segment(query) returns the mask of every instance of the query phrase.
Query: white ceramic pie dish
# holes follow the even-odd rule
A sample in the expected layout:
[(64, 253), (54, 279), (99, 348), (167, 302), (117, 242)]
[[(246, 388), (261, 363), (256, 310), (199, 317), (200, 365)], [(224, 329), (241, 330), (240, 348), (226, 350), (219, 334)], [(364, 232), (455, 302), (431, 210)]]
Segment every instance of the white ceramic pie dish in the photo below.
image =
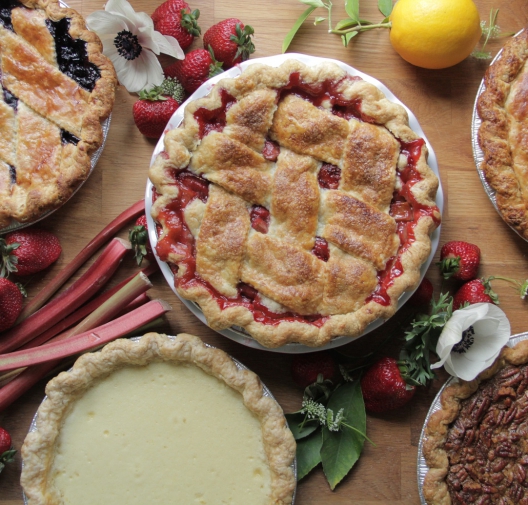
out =
[[(427, 505), (423, 493), (423, 485), (425, 477), (429, 469), (425, 460), (423, 453), (423, 447), (425, 434), (425, 430), (431, 416), (441, 408), (441, 395), (447, 386), (458, 380), (454, 377), (450, 377), (438, 392), (432, 403), (424, 422), (419, 441), (417, 459), (417, 477), (420, 500), (422, 505)], [(511, 336), (507, 344), (509, 347), (513, 347), (519, 342), (528, 339), (528, 332), (521, 333)]]
[[(408, 114), (410, 127), (425, 140), (429, 152), (428, 163), (440, 181), (436, 199), (436, 204), (442, 214), (443, 208), (443, 195), (436, 156), (432, 147), (428, 141), (414, 114), (384, 85), (379, 81), (338, 60), (329, 59), (294, 53), (288, 53), (279, 55), (248, 60), (210, 79), (199, 88), (183, 103), (173, 115), (167, 124), (166, 131), (178, 127), (183, 119), (183, 111), (189, 102), (207, 95), (218, 81), (226, 77), (231, 78), (237, 77), (249, 66), (255, 62), (277, 67), (289, 59), (296, 59), (308, 65), (315, 65), (324, 61), (329, 61), (336, 64), (345, 70), (349, 75), (358, 76), (379, 88), (390, 101), (397, 103), (404, 107)], [(359, 337), (337, 337), (324, 346), (315, 348), (295, 343), (290, 343), (280, 347), (272, 348), (265, 347), (240, 328), (233, 327), (218, 332), (223, 335), (246, 346), (270, 351), (286, 353), (300, 353), (311, 352), (338, 347), (369, 333), (383, 324), (385, 320), (379, 319), (370, 324)], [(166, 262), (162, 261), (156, 256), (157, 261), (166, 280), (177, 296), (198, 319), (207, 325), (206, 318), (198, 305), (180, 296), (174, 288), (174, 275)], [(150, 214), (153, 196), (153, 184), (148, 179), (145, 196), (145, 204), (150, 241), (154, 252), (158, 237), (155, 224)], [(427, 261), (421, 266), (421, 279), (424, 276), (433, 258), (439, 243), (440, 231), (440, 226), (431, 234), (431, 251)], [(151, 163), (153, 163), (156, 157), (164, 148), (164, 134), (158, 142), (152, 156)], [(406, 292), (400, 297), (398, 309), (411, 297), (412, 292)]]
[[(264, 396), (271, 398), (272, 400), (276, 400), (267, 386), (263, 383), (261, 383), (263, 391)], [(29, 430), (29, 432), (33, 432), (37, 429), (37, 425), (38, 411), (37, 411), (32, 420)], [(248, 368), (236, 359), (231, 356), (229, 356), (239, 370), (249, 370)], [(292, 464), (292, 468), (295, 478), (295, 482), (297, 482), (297, 470), (296, 459), (294, 459)], [(140, 336), (129, 338), (129, 340), (136, 342), (140, 341), (142, 337)], [(294, 505), (295, 501), (296, 491), (296, 487), (294, 488), (292, 501), (290, 505)], [(28, 503), (28, 499), (23, 491), (23, 496), (24, 504), (27, 505)], [(173, 340), (177, 337), (168, 335), (168, 338)], [(205, 345), (206, 347), (215, 348), (206, 343)], [(42, 402), (46, 402), (46, 395), (42, 401)]]

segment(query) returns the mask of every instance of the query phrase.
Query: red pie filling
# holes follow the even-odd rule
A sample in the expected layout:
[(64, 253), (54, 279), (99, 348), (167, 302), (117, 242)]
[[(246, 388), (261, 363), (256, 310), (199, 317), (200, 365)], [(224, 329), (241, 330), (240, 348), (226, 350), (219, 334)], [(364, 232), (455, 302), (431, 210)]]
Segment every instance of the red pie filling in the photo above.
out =
[[(222, 309), (234, 306), (246, 306), (253, 314), (255, 321), (267, 324), (276, 325), (283, 321), (298, 321), (321, 327), (329, 317), (320, 315), (304, 316), (289, 312), (274, 313), (262, 304), (257, 290), (242, 282), (237, 287), (238, 295), (232, 299), (221, 294), (196, 273), (195, 241), (183, 218), (185, 206), (197, 197), (206, 202), (209, 182), (184, 169), (175, 173), (174, 180), (180, 191), (180, 198), (165, 206), (158, 217), (168, 231), (157, 243), (157, 253), (162, 260), (166, 261), (170, 252), (184, 258), (176, 265), (170, 264), (175, 274), (181, 267), (184, 271), (175, 277), (176, 286), (188, 287), (197, 283), (206, 289)], [(429, 216), (438, 224), (438, 208), (424, 206), (418, 203), (410, 190), (422, 178), (416, 167), (424, 142), (421, 138), (408, 143), (401, 141), (401, 153), (407, 157), (407, 167), (396, 172), (403, 184), (402, 188), (394, 193), (389, 214), (397, 221), (397, 230), (401, 244), (396, 256), (390, 258), (384, 270), (378, 273), (378, 285), (366, 302), (374, 301), (387, 307), (391, 302), (387, 291), (403, 272), (401, 256), (415, 240), (414, 228), (421, 216)], [(294, 93), (318, 106), (325, 102), (330, 102), (333, 113), (347, 119), (354, 117), (363, 121), (373, 123), (373, 119), (361, 113), (361, 100), (347, 100), (337, 91), (339, 83), (328, 81), (316, 84), (306, 84), (301, 81), (298, 73), (293, 73), (288, 84), (280, 93)], [(199, 132), (202, 137), (213, 131), (220, 131), (225, 127), (227, 110), (237, 100), (224, 90), (220, 90), (222, 106), (213, 110), (201, 108), (193, 114), (199, 125)], [(337, 190), (341, 174), (337, 166), (324, 163), (318, 175), (320, 187)], [(256, 205), (250, 209), (251, 226), (258, 232), (267, 233), (269, 224), (269, 211), (264, 207)], [(317, 236), (312, 253), (324, 262), (329, 260), (328, 242)], [(262, 154), (267, 160), (276, 161), (281, 147), (267, 138)], [(357, 77), (345, 77), (352, 80), (361, 79)]]

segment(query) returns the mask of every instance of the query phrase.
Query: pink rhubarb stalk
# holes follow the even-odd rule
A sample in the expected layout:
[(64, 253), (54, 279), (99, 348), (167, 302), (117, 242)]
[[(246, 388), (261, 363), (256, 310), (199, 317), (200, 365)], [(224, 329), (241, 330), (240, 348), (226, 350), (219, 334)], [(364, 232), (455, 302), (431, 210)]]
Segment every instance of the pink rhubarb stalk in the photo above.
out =
[(152, 300), (136, 309), (103, 325), (64, 340), (59, 340), (30, 349), (0, 355), (0, 371), (6, 371), (21, 367), (25, 367), (57, 360), (97, 348), (109, 342), (140, 328), (147, 323), (159, 317), (172, 308), (162, 300)]
[(140, 200), (118, 216), (91, 240), (74, 259), (59, 272), (57, 276), (50, 280), (46, 285), (24, 308), (18, 318), (18, 322), (23, 321), (43, 306), (60, 288), (65, 283), (70, 279), (72, 275), (106, 243), (119, 232), (119, 231), (126, 223), (144, 213), (145, 207), (144, 200)]
[(0, 354), (16, 349), (38, 336), (48, 328), (67, 316), (90, 298), (106, 284), (118, 267), (124, 255), (130, 248), (130, 244), (119, 238), (114, 238), (85, 273), (66, 290), (31, 316), (8, 331), (2, 334), (0, 342)]

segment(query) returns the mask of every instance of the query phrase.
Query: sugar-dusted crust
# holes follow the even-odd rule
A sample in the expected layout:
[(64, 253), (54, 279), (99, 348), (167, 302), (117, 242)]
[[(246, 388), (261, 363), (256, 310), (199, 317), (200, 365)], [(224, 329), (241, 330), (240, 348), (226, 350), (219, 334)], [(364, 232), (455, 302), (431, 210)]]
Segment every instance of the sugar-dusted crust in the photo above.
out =
[(423, 485), (423, 493), (428, 505), (451, 505), (452, 501), (449, 492), (446, 480), (450, 465), (447, 453), (444, 447), (450, 426), (459, 416), (462, 401), (468, 398), (476, 392), (482, 382), (492, 378), (500, 371), (509, 365), (520, 365), (528, 363), (528, 341), (520, 341), (514, 348), (505, 347), (493, 365), (481, 373), (475, 380), (468, 382), (460, 380), (448, 386), (441, 395), (441, 408), (431, 415), (425, 429), (423, 448), (423, 454), (429, 469), (425, 477)]
[[(11, 30), (0, 24), (0, 66), (2, 74), (1, 85), (21, 104), (33, 111), (36, 121), (26, 121), (5, 100), (5, 93), (0, 93), (0, 132), (3, 138), (0, 146), (0, 229), (15, 221), (30, 222), (65, 202), (90, 173), (91, 165), (90, 155), (103, 143), (101, 121), (109, 116), (113, 106), (117, 81), (113, 65), (102, 53), (102, 45), (96, 34), (87, 30), (84, 20), (74, 9), (60, 7), (58, 0), (21, 0), (22, 6), (13, 9)], [(69, 20), (68, 32), (71, 37), (85, 41), (88, 61), (99, 69), (100, 77), (91, 91), (85, 89), (59, 70), (55, 48), (55, 42), (46, 25), (46, 20), (57, 22), (65, 18)], [(27, 140), (34, 131), (37, 118), (50, 125), (40, 129), (42, 142), (34, 141), (28, 150)], [(61, 141), (61, 129), (79, 139), (73, 143)]]
[[(377, 286), (377, 275), (398, 252), (400, 242), (395, 219), (389, 214), (392, 197), (401, 182), (395, 173), (401, 164), (400, 143), (409, 143), (420, 138), (409, 128), (407, 113), (400, 105), (390, 102), (378, 88), (362, 79), (350, 78), (338, 65), (328, 62), (309, 67), (292, 58), (276, 68), (256, 63), (246, 68), (239, 77), (221, 79), (207, 96), (186, 105), (183, 124), (165, 134), (164, 149), (151, 166), (150, 178), (157, 192), (151, 215), (163, 227), (157, 245), (172, 235), (170, 219), (163, 214), (180, 195), (173, 175), (184, 168), (210, 182), (208, 201), (190, 204), (184, 215), (196, 245), (196, 273), (224, 297), (236, 297), (238, 281), (247, 284), (259, 292), (273, 312), (324, 317), (324, 321), (317, 325), (287, 318), (275, 324), (260, 323), (246, 306), (228, 303), (223, 309), (202, 282), (178, 282), (189, 270), (179, 247), (172, 247), (164, 259), (177, 267), (176, 287), (180, 295), (199, 304), (212, 328), (221, 330), (235, 325), (243, 328), (265, 347), (277, 347), (292, 342), (318, 347), (338, 336), (359, 336), (374, 319), (393, 316), (400, 295), (418, 284), (420, 267), (431, 251), (430, 234), (441, 220), (435, 201), (439, 181), (427, 164), (427, 147), (423, 145), (415, 167), (418, 181), (410, 189), (413, 199), (430, 212), (419, 217), (414, 228), (414, 239), (401, 251), (402, 274), (394, 278), (387, 290), (387, 305), (367, 300)], [(281, 93), (292, 77), (313, 88), (329, 82), (346, 102), (361, 104), (362, 120), (334, 115), (327, 104), (314, 104), (295, 93)], [(226, 112), (225, 128), (204, 135), (196, 114), (221, 108), (226, 95), (234, 99)], [(338, 188), (324, 190), (317, 181), (323, 164), (337, 165), (342, 172)], [(265, 234), (252, 229), (249, 216), (253, 206), (263, 206), (270, 211), (269, 229)], [(317, 237), (325, 239), (329, 247), (329, 261), (321, 260), (311, 252)], [(263, 148), (270, 139), (281, 147), (275, 161), (263, 155)]]
[(270, 505), (290, 505), (295, 487), (295, 478), (292, 468), (295, 452), (295, 442), (285, 420), (282, 409), (273, 398), (264, 394), (262, 385), (257, 375), (248, 370), (239, 368), (229, 356), (221, 350), (207, 346), (197, 337), (185, 333), (173, 338), (155, 333), (148, 333), (138, 341), (120, 339), (104, 347), (101, 352), (84, 354), (75, 363), (71, 370), (60, 374), (49, 382), (46, 388), (47, 397), (38, 410), (36, 429), (28, 434), (22, 448), (23, 466), (21, 483), (28, 500), (28, 505), (61, 505), (61, 501), (50, 496), (48, 484), (49, 472), (53, 461), (54, 445), (60, 430), (62, 421), (71, 404), (96, 382), (102, 380), (114, 371), (125, 366), (142, 366), (154, 361), (193, 364), (222, 381), (241, 394), (245, 406), (260, 420), (264, 445), (271, 473), (271, 488)]
[(484, 157), (480, 167), (490, 185), (496, 192), (496, 203), (505, 221), (519, 232), (524, 238), (528, 239), (528, 111), (527, 105), (528, 93), (528, 29), (524, 29), (521, 33), (507, 42), (498, 58), (488, 69), (484, 79), (485, 89), (478, 99), (477, 106), (478, 113), (482, 121), (478, 134), (478, 138)]

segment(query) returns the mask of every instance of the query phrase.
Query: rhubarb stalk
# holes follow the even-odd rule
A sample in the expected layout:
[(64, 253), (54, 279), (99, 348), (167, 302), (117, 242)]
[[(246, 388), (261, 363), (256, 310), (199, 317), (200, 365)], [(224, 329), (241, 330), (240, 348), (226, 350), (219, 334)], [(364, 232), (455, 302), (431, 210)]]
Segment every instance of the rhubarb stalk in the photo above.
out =
[(0, 355), (0, 371), (6, 371), (21, 367), (25, 367), (56, 360), (94, 349), (131, 332), (139, 328), (170, 310), (171, 306), (162, 300), (152, 300), (136, 309), (103, 325), (64, 340), (59, 340), (30, 349), (18, 351)]
[(34, 314), (3, 334), (0, 343), (0, 353), (8, 352), (21, 346), (44, 332), (48, 328), (67, 316), (90, 298), (107, 283), (118, 267), (124, 255), (130, 248), (130, 244), (122, 239), (114, 238), (84, 274), (67, 289)]
[(57, 276), (50, 280), (46, 285), (23, 309), (17, 321), (21, 322), (37, 311), (59, 290), (61, 286), (69, 280), (74, 273), (106, 243), (119, 232), (120, 229), (129, 221), (137, 217), (143, 213), (145, 209), (144, 200), (140, 200), (118, 216), (110, 223), (89, 242), (74, 259), (59, 272)]

